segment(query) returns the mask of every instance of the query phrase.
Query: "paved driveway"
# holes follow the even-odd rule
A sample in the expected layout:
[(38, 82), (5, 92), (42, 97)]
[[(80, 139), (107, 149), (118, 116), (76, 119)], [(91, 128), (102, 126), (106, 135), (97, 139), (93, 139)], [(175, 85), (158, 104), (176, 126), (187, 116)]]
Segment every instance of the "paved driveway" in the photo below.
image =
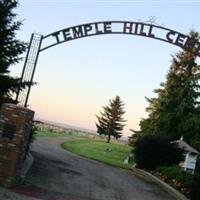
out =
[(129, 171), (119, 169), (91, 160), (78, 156), (64, 150), (60, 147), (60, 143), (68, 139), (58, 137), (60, 138), (37, 138), (33, 145), (32, 151), (35, 161), (27, 176), (26, 182), (24, 187), (18, 188), (19, 192), (23, 192), (23, 191), (29, 195), (43, 199), (87, 200), (174, 200), (171, 196), (156, 185), (155, 183), (138, 178)]

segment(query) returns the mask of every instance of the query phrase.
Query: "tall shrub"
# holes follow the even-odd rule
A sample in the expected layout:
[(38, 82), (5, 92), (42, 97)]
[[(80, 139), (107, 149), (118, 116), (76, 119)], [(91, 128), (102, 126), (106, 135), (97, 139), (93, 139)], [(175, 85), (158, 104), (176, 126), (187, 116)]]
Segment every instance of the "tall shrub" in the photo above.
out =
[(147, 135), (137, 140), (135, 144), (133, 152), (134, 152), (136, 165), (139, 168), (154, 169), (158, 166), (171, 166), (175, 164), (178, 164), (183, 158), (183, 150), (179, 148), (178, 147), (176, 143), (172, 143), (169, 138), (163, 136), (155, 135)]

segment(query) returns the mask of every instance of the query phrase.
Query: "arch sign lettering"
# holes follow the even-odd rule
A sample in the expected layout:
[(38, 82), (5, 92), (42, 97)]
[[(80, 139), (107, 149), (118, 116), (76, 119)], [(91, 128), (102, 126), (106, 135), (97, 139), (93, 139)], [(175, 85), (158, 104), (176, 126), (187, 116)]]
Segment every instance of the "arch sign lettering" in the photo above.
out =
[[(151, 23), (134, 22), (128, 21), (103, 21), (101, 22), (96, 22), (84, 24), (79, 25), (66, 28), (49, 34), (45, 36), (38, 34), (32, 34), (30, 42), (21, 77), (21, 81), (33, 81), (33, 77), (34, 75), (39, 53), (51, 47), (73, 40), (86, 37), (99, 35), (110, 34), (122, 34), (129, 35), (146, 37), (159, 40), (170, 43), (188, 51), (195, 50), (196, 55), (200, 56), (200, 41), (194, 41), (187, 35), (181, 33), (161, 26), (155, 25)], [(31, 85), (30, 87), (18, 93), (16, 99), (17, 102), (26, 107), (27, 106), (28, 98), (30, 93)]]

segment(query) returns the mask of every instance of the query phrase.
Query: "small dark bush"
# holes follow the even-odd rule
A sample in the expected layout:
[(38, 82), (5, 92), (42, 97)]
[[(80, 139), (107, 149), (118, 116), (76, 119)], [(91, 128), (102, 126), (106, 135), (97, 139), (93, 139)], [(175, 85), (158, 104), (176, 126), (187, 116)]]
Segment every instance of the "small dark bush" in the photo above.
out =
[(199, 159), (196, 166), (196, 169), (193, 181), (192, 182), (191, 186), (190, 199), (193, 200), (199, 200), (200, 198), (200, 159)]
[(136, 141), (135, 146), (133, 152), (135, 156), (136, 167), (141, 168), (151, 169), (155, 169), (158, 166), (171, 166), (175, 164), (178, 164), (183, 159), (183, 155), (184, 151), (179, 148), (178, 147), (176, 143), (171, 143), (170, 139), (166, 137), (162, 136), (154, 135), (148, 135), (141, 138)]
[[(175, 183), (180, 183), (180, 188), (184, 188), (190, 189), (191, 187), (192, 182), (193, 178), (193, 175), (187, 172), (183, 171), (184, 170), (177, 166), (172, 166), (174, 167), (158, 167), (156, 168), (156, 172), (160, 172), (161, 174), (165, 175), (165, 181), (170, 184), (176, 186)], [(178, 187), (178, 184), (177, 186)]]

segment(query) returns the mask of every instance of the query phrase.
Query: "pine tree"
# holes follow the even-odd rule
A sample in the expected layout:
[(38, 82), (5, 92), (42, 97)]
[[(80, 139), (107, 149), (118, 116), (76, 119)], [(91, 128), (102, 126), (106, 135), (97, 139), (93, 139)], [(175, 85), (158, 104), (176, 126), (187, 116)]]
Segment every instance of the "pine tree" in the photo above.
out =
[(20, 62), (22, 58), (20, 55), (26, 50), (26, 43), (22, 42), (17, 39), (16, 38), (16, 31), (18, 31), (23, 22), (19, 21), (14, 21), (16, 15), (13, 11), (17, 6), (18, 4), (16, 0), (0, 0), (0, 105), (6, 99), (10, 99), (12, 98), (14, 93), (28, 85), (30, 83), (20, 83), (20, 79), (18, 78), (14, 78), (9, 75), (9, 68), (10, 66)]
[(100, 135), (106, 135), (107, 137), (107, 142), (110, 143), (111, 137), (112, 136), (117, 139), (121, 137), (123, 128), (125, 126), (124, 122), (126, 121), (122, 117), (125, 112), (124, 109), (124, 104), (121, 100), (119, 96), (116, 96), (115, 99), (109, 101), (109, 105), (105, 107), (103, 107), (103, 111), (101, 113), (100, 111), (100, 116), (96, 116), (98, 120), (98, 123), (96, 123), (97, 131)]
[[(166, 82), (161, 84), (159, 89), (154, 90), (158, 97), (152, 98), (147, 98), (149, 105), (146, 110), (149, 114), (148, 119), (142, 119), (140, 123), (140, 134), (157, 134), (166, 135), (173, 139), (179, 139), (182, 135), (185, 141), (191, 144), (198, 141), (194, 138), (197, 138), (200, 143), (200, 118), (199, 99), (200, 93), (199, 91), (200, 87), (199, 83), (200, 75), (200, 66), (197, 65), (196, 60), (197, 56), (194, 49), (191, 51), (184, 50), (178, 53), (173, 57), (172, 64), (168, 73), (166, 77)], [(199, 34), (193, 31), (188, 35), (195, 41), (199, 41)], [(200, 146), (197, 145), (193, 146), (200, 150)]]

